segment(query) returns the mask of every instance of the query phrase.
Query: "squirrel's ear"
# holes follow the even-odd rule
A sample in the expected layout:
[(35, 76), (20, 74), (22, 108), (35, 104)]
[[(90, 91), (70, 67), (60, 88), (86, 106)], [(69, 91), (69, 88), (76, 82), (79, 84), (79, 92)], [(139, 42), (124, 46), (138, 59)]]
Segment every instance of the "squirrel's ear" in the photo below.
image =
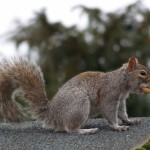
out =
[(136, 66), (138, 63), (138, 59), (134, 57), (131, 57), (128, 62), (128, 71), (132, 71)]

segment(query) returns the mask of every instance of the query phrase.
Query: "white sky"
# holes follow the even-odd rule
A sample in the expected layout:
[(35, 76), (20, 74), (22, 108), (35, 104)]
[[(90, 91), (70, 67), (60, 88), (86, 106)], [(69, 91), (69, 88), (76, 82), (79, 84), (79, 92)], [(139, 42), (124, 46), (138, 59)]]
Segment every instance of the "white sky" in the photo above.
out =
[[(99, 8), (106, 12), (115, 11), (128, 5), (128, 4), (136, 2), (136, 0), (113, 0), (111, 3), (111, 0), (29, 0), (21, 0), (3, 0), (5, 1), (1, 1), (0, 8), (0, 21), (1, 19), (0, 28), (0, 55), (11, 56), (16, 55), (15, 49), (16, 49), (13, 43), (7, 42), (3, 37), (4, 33), (9, 33), (14, 27), (14, 22), (16, 19), (19, 20), (24, 23), (27, 23), (28, 20), (34, 16), (34, 12), (37, 11), (42, 10), (40, 9), (45, 8), (48, 15), (49, 20), (54, 21), (62, 21), (65, 25), (69, 26), (75, 24), (81, 27), (83, 26), (86, 20), (85, 19), (80, 17), (80, 11), (76, 10), (75, 11), (71, 11), (71, 10), (74, 6), (81, 5), (81, 4), (85, 6)], [(19, 55), (25, 55), (27, 51), (27, 46), (25, 43), (20, 49), (20, 51), (16, 54)], [(144, 5), (146, 5), (148, 9), (149, 7), (150, 9), (150, 0), (142, 0)]]

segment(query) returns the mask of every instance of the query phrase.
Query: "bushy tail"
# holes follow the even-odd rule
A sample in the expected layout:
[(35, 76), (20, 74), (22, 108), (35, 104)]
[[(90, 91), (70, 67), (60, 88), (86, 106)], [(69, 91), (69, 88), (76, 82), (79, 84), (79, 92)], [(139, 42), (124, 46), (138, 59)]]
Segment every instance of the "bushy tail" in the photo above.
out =
[(20, 57), (18, 58), (14, 58), (10, 60), (6, 59), (1, 60), (0, 63), (0, 118), (1, 120), (16, 121), (20, 120), (21, 116), (21, 114), (12, 96), (13, 94), (14, 93), (21, 97), (29, 102), (30, 110), (35, 116), (42, 120), (44, 119), (46, 111), (48, 110), (48, 101), (47, 96), (45, 90), (45, 85), (42, 72), (41, 71), (40, 67), (28, 60)]

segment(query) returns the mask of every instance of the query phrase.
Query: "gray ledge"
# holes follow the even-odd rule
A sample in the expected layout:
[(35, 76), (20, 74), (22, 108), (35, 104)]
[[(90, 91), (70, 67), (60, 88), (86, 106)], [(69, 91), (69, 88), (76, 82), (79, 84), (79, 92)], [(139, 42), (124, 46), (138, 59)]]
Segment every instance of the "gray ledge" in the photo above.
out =
[(108, 149), (115, 150), (128, 150), (133, 149), (138, 146), (140, 145), (147, 140), (150, 136), (150, 117), (146, 117), (144, 118), (139, 118), (141, 119), (141, 123), (137, 125), (131, 126), (130, 127), (129, 131), (121, 131), (123, 132), (112, 131), (109, 127), (107, 121), (104, 119), (91, 119), (87, 124), (86, 128), (95, 127), (99, 127), (99, 132), (95, 134), (89, 135), (85, 135), (62, 133), (56, 133), (51, 131), (47, 129), (42, 128), (40, 123), (38, 122), (27, 122), (16, 124), (18, 123), (0, 123), (0, 149), (3, 150), (86, 150), (110, 150)]

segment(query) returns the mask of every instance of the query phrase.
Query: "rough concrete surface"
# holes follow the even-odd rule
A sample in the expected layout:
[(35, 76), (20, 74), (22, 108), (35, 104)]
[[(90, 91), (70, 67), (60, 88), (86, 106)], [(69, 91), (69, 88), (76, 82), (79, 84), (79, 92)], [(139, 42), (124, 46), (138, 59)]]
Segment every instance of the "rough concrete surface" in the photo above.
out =
[(0, 123), (0, 150), (128, 150), (133, 149), (145, 141), (150, 137), (150, 117), (145, 117), (147, 118), (139, 118), (141, 119), (141, 123), (130, 127), (129, 131), (121, 131), (123, 132), (112, 131), (109, 127), (107, 121), (104, 119), (91, 119), (87, 124), (86, 128), (95, 127), (99, 127), (99, 132), (95, 134), (89, 135), (85, 135), (62, 133), (56, 133), (51, 131), (47, 129), (43, 129), (40, 123), (38, 122), (27, 122), (18, 124), (16, 123)]

